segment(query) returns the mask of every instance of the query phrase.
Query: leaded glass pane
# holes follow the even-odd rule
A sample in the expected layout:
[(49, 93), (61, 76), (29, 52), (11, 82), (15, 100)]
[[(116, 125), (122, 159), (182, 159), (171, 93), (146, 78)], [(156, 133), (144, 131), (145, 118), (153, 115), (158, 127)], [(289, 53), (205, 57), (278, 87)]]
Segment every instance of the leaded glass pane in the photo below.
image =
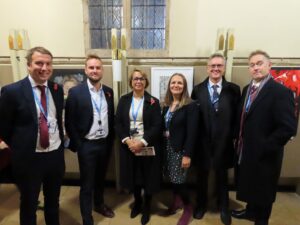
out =
[(96, 49), (102, 48), (106, 49), (111, 47), (111, 29), (114, 28), (121, 29), (123, 21), (123, 9), (122, 0), (89, 0), (89, 18), (90, 26), (91, 44), (91, 48)]
[(166, 18), (165, 11), (166, 11), (165, 0), (132, 0), (131, 19), (132, 34), (131, 47), (139, 49), (159, 49), (165, 47), (165, 16)]

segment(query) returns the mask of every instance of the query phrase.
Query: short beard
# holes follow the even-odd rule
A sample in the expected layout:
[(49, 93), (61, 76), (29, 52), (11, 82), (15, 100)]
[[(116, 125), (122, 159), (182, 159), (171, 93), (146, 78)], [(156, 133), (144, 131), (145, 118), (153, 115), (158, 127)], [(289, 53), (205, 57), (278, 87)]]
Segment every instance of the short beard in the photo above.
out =
[(100, 82), (101, 79), (98, 79), (96, 80), (89, 77), (88, 78), (91, 84), (98, 84), (96, 83)]

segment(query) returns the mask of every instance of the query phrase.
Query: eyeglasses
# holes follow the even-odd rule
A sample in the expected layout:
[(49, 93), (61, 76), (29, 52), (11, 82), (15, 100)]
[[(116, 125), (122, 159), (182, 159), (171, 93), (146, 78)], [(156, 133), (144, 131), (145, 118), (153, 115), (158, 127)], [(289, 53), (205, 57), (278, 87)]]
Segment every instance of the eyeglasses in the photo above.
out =
[(222, 64), (213, 64), (211, 65), (207, 65), (211, 68), (222, 68), (225, 66)]
[(136, 77), (131, 80), (135, 81), (143, 81), (147, 80), (143, 77)]

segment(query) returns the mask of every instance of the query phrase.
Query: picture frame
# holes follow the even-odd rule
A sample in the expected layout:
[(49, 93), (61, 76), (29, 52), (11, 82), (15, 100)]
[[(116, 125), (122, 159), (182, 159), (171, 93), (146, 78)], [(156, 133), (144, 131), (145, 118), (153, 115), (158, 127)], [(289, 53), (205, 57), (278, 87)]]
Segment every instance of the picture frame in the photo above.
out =
[(165, 96), (168, 86), (169, 79), (172, 75), (176, 73), (180, 73), (184, 75), (187, 81), (188, 91), (188, 92), (190, 96), (193, 88), (194, 68), (192, 67), (152, 67), (151, 70), (151, 95), (159, 99), (160, 103), (164, 101)]

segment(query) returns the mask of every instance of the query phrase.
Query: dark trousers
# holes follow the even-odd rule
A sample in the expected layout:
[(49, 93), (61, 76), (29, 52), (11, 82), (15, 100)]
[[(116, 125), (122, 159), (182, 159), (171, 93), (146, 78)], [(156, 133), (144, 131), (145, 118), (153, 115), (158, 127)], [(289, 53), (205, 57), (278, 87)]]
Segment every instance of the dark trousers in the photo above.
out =
[[(220, 210), (227, 211), (229, 206), (229, 202), (228, 183), (228, 176), (227, 169), (216, 169), (215, 172), (215, 192), (217, 196), (218, 205), (220, 209)], [(196, 204), (198, 208), (206, 209), (207, 208), (208, 196), (208, 178), (210, 170), (199, 169), (198, 171), (197, 188), (197, 195)]]
[(80, 192), (80, 205), (81, 213), (84, 225), (92, 225), (93, 223), (92, 213), (93, 205), (98, 206), (104, 203), (103, 195), (104, 189), (104, 182), (108, 163), (109, 157), (108, 158), (109, 153), (108, 152), (110, 148), (107, 143), (106, 139), (101, 139), (99, 140), (84, 140), (82, 145), (78, 152), (78, 156), (80, 172), (80, 179), (81, 183)]
[(43, 188), (44, 202), (44, 213), (46, 225), (59, 225), (59, 202), (60, 190), (65, 169), (64, 156), (64, 152), (61, 150), (55, 150), (55, 151), (43, 153), (35, 153), (33, 160), (30, 163), (27, 168), (20, 170), (17, 165), (13, 165), (13, 172), (16, 183), (20, 193), (20, 225), (36, 225), (36, 212), (38, 203), (38, 199), (41, 187)]
[(251, 203), (247, 203), (246, 210), (247, 208), (247, 212), (255, 218), (255, 221), (263, 221), (267, 222), (268, 221), (271, 214), (272, 208), (272, 203), (262, 205)]

